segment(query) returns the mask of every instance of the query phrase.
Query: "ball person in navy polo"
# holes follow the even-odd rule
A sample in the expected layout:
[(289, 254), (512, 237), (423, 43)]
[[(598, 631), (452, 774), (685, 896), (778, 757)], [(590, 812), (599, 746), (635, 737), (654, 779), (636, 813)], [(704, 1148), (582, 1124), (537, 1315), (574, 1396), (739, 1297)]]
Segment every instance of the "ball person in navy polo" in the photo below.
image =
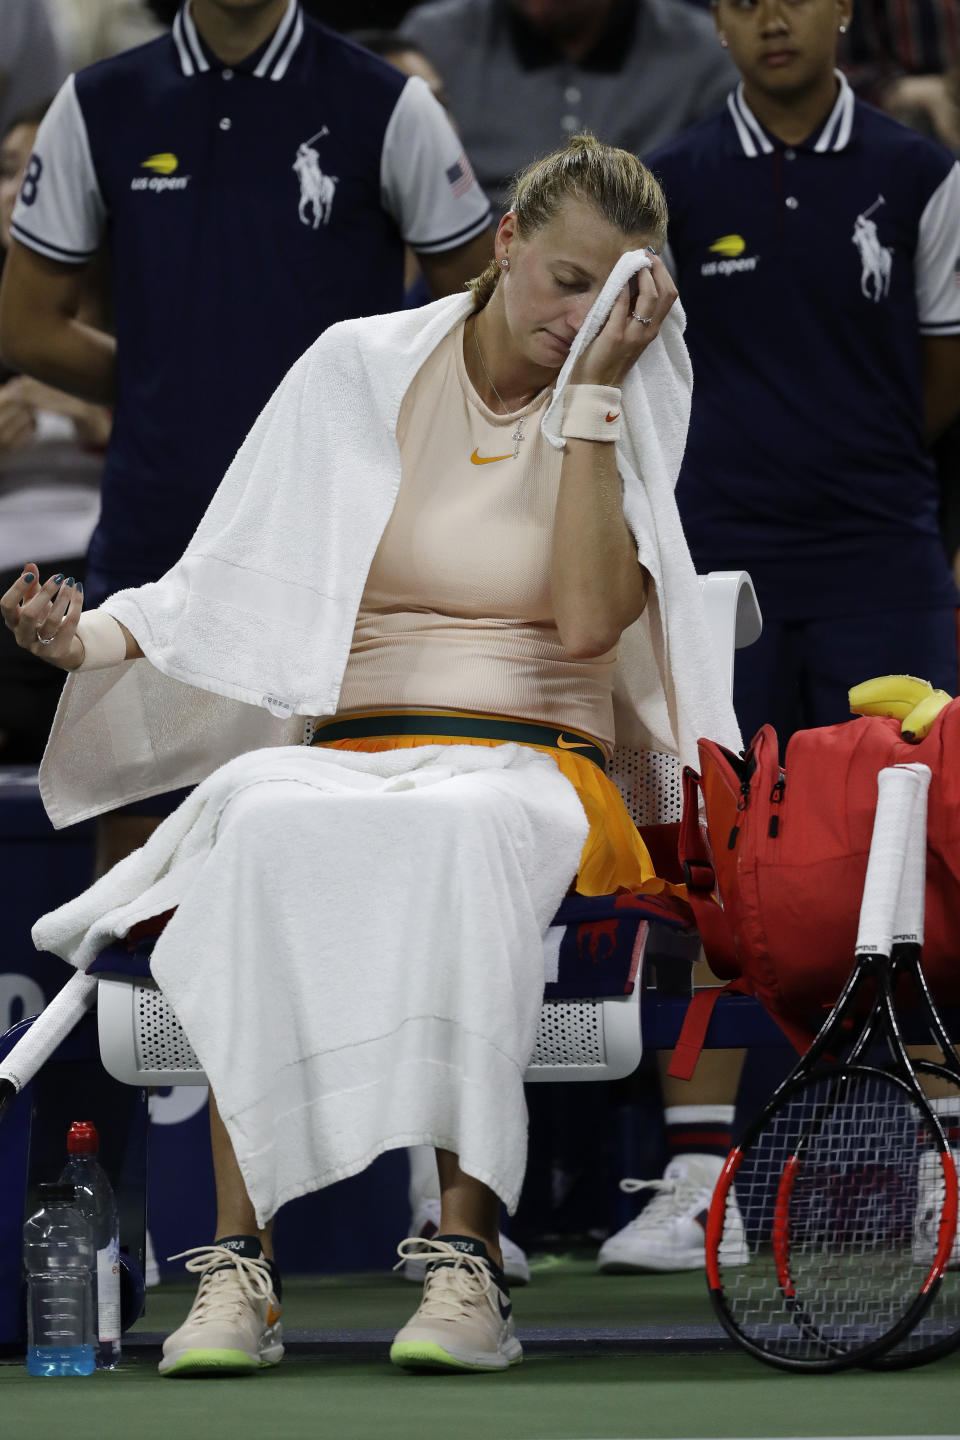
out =
[(927, 446), (960, 410), (960, 169), (946, 150), (856, 99), (834, 66), (837, 38), (850, 20), (851, 0), (715, 0), (717, 30), (744, 78), (722, 111), (648, 157), (670, 205), (670, 260), (686, 308), (695, 379), (691, 428), (677, 496), (697, 569), (749, 568), (764, 615), (764, 636), (738, 663), (735, 696), (744, 736), (773, 721), (783, 739), (796, 728), (838, 722), (848, 716), (847, 687), (875, 674), (907, 671), (957, 691), (956, 590), (939, 537), (937, 480)]
[[(0, 308), (0, 345), (9, 364), (73, 392), (115, 404), (115, 422), (103, 483), (103, 509), (89, 555), (87, 603), (92, 606), (113, 590), (155, 579), (178, 558), (246, 432), (288, 367), (327, 326), (342, 319), (403, 308), (404, 242), (416, 251), (434, 296), (449, 293), (482, 268), (490, 256), (489, 208), (449, 121), (426, 86), (305, 16), (294, 0), (192, 0), (178, 12), (171, 34), (73, 75), (59, 93), (41, 129), (14, 215), (12, 244)], [(116, 341), (73, 320), (80, 274), (105, 241), (109, 253)]]

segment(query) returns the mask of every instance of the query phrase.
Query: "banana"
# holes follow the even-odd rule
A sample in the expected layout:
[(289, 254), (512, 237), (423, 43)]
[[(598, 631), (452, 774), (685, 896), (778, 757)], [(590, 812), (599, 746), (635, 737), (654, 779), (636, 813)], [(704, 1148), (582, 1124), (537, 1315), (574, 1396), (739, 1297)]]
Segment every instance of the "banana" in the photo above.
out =
[(928, 735), (937, 716), (951, 701), (952, 697), (945, 691), (936, 689), (911, 710), (901, 723), (901, 734), (904, 740), (913, 743), (921, 741)]
[(904, 720), (917, 707), (935, 693), (930, 682), (908, 675), (887, 675), (862, 682), (849, 690), (848, 697), (851, 713), (867, 716), (884, 716)]

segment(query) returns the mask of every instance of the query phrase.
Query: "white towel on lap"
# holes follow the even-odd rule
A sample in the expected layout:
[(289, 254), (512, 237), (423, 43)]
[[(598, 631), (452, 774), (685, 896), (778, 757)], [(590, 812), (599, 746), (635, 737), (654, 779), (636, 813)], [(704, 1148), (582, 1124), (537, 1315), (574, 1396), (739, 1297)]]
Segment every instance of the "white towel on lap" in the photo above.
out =
[(463, 1167), (516, 1206), (527, 1153), (522, 1074), (532, 1049), (543, 988), (543, 936), (576, 870), (588, 825), (576, 793), (547, 756), (518, 745), (495, 747), (433, 746), (370, 754), (303, 748), (259, 750), (231, 762), (205, 781), (146, 843), (82, 895), (36, 923), (34, 942), (80, 967), (137, 921), (179, 905), (154, 949), (153, 970), (210, 1079), (261, 1225), (288, 1199), (360, 1171), (385, 1149), (418, 1143), (458, 1152)]

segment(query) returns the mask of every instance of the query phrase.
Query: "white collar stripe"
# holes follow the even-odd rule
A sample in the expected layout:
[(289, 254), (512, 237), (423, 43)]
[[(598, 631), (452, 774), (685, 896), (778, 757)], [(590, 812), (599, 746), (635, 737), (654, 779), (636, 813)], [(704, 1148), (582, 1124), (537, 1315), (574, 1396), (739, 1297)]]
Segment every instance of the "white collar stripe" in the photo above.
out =
[(274, 69), (270, 78), (275, 81), (280, 80), (286, 72), (293, 55), (297, 48), (303, 35), (304, 29), (302, 14), (298, 11), (292, 34), (288, 43)]
[(770, 142), (761, 126), (745, 101), (743, 94), (743, 87), (742, 82), (737, 88), (735, 96), (737, 107), (741, 118), (747, 128), (751, 131), (755, 141), (763, 153), (772, 153), (774, 147)]
[[(304, 34), (304, 23), (298, 0), (289, 0), (288, 6), (261, 59), (252, 73), (257, 78), (281, 79), (287, 71), (292, 58)], [(188, 77), (211, 70), (191, 16), (189, 0), (185, 0), (173, 20), (172, 33), (183, 75)]]
[(849, 142), (852, 131), (855, 113), (855, 99), (853, 91), (845, 77), (841, 75), (841, 88), (840, 103), (842, 108), (836, 141), (834, 147), (836, 151), (844, 150)]
[(758, 153), (749, 133), (741, 120), (736, 107), (733, 92), (727, 97), (727, 104), (744, 153), (750, 158), (754, 158)]
[[(840, 88), (838, 97), (813, 148), (815, 153), (836, 152), (844, 150), (850, 142), (855, 116), (855, 96), (845, 76), (839, 71), (835, 71)], [(727, 102), (743, 151), (748, 157), (753, 158), (761, 151), (769, 155), (774, 149), (762, 127), (750, 109), (743, 95), (743, 82), (728, 96)]]
[(208, 71), (210, 67), (205, 55), (190, 14), (189, 5), (185, 5), (181, 13), (183, 17), (183, 31), (187, 45), (191, 53), (195, 65), (198, 71), (203, 72)]
[(183, 37), (182, 11), (178, 11), (173, 23), (172, 32), (173, 38), (177, 48), (183, 74), (189, 78), (195, 73), (193, 63)]
[(814, 148), (816, 153), (824, 153), (829, 149), (834, 148), (834, 143), (843, 110), (843, 104), (845, 96), (842, 84), (840, 93), (830, 114), (822, 129), (821, 134)]
[[(267, 75), (278, 53), (284, 45), (290, 33), (291, 28), (295, 28), (296, 19), (299, 18), (297, 0), (290, 0), (288, 7), (260, 61), (253, 72), (256, 77), (263, 78)], [(278, 78), (275, 74), (271, 78)]]

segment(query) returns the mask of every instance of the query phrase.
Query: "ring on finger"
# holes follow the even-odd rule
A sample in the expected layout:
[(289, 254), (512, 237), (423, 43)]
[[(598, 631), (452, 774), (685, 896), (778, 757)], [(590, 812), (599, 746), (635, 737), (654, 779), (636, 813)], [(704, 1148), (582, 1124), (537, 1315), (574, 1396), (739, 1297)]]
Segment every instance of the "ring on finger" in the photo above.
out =
[(630, 312), (632, 318), (645, 326), (653, 323), (653, 317), (644, 317), (636, 313), (634, 310)]
[(48, 638), (42, 636), (38, 630), (35, 637), (36, 641), (43, 645), (49, 645), (56, 639), (56, 635), (51, 636)]

